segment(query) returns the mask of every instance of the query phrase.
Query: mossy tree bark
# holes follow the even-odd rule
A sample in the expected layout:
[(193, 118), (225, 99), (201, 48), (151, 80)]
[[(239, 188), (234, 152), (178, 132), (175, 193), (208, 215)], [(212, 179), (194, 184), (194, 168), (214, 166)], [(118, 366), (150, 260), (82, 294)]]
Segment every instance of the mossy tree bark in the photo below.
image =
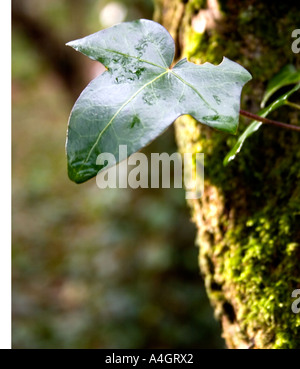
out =
[[(300, 133), (265, 125), (248, 140), (239, 156), (227, 168), (223, 167), (223, 159), (237, 138), (203, 127), (188, 116), (178, 119), (175, 124), (177, 141), (180, 152), (205, 152), (205, 192), (200, 200), (188, 201), (192, 211), (192, 217), (198, 228), (199, 261), (209, 297), (215, 310), (216, 317), (221, 321), (224, 337), (229, 348), (300, 348), (300, 314), (296, 315), (291, 310), (291, 292), (300, 287)], [(268, 80), (288, 62), (300, 67), (299, 56), (291, 51), (291, 31), (299, 26), (300, 10), (294, 1), (275, 3), (270, 1), (252, 0), (242, 2), (209, 0), (157, 0), (155, 19), (165, 26), (176, 40), (178, 50), (176, 57), (186, 57), (196, 63), (210, 62), (216, 64), (221, 62), (223, 55), (241, 64), (251, 72), (253, 79), (244, 89), (241, 108), (256, 113)], [(272, 115), (275, 119), (298, 124), (299, 113), (283, 107), (280, 112)], [(241, 132), (246, 122), (241, 118)]]

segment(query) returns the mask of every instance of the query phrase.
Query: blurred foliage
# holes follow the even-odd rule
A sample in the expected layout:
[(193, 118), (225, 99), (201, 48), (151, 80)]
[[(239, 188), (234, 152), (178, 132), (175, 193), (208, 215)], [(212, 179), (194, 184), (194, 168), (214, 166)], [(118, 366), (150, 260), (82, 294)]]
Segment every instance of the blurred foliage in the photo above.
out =
[[(98, 190), (94, 180), (79, 186), (68, 181), (64, 146), (67, 120), (73, 101), (56, 73), (30, 38), (17, 27), (13, 27), (13, 287), (13, 348), (214, 348), (223, 347), (218, 326), (213, 317), (198, 270), (197, 259), (198, 250), (194, 246), (195, 230), (189, 219), (183, 190), (125, 189)], [(61, 39), (66, 41), (100, 29), (99, 13), (108, 1), (23, 0), (27, 11)], [(144, 17), (151, 18), (152, 3), (148, 1), (122, 1), (128, 9), (127, 19)], [(172, 152), (176, 150), (171, 129), (147, 148), (146, 152)]]

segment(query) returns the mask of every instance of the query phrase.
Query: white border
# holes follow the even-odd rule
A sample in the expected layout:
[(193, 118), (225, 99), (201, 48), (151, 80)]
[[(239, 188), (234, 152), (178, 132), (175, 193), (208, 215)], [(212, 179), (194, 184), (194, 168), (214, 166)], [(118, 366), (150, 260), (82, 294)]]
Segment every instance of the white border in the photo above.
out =
[(1, 84), (2, 88), (1, 101), (2, 118), (1, 127), (1, 143), (0, 148), (1, 156), (1, 183), (0, 200), (2, 216), (1, 217), (1, 236), (0, 259), (0, 288), (1, 294), (0, 317), (0, 349), (11, 349), (11, 1), (0, 1), (0, 29), (3, 36), (1, 42)]

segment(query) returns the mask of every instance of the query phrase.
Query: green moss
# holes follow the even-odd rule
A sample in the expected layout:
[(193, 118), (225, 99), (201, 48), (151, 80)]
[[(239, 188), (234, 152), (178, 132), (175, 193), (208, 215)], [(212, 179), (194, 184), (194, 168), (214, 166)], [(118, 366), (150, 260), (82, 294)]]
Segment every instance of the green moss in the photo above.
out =
[[(291, 52), (291, 34), (298, 21), (299, 13), (291, 0), (277, 6), (274, 15), (274, 7), (270, 7), (268, 3), (264, 3), (260, 1), (245, 1), (241, 8), (236, 7), (236, 2), (232, 1), (219, 1), (220, 10), (226, 20), (225, 28), (221, 32), (217, 27), (204, 32), (205, 33), (198, 33), (194, 31), (191, 20), (200, 11), (205, 8), (202, 0), (188, 1), (186, 10), (183, 54), (192, 61), (203, 63), (207, 61), (217, 64), (221, 61), (224, 55), (230, 57), (244, 66), (251, 69), (251, 72), (256, 80), (266, 81), (272, 77), (279, 69), (282, 63), (282, 58), (272, 50), (280, 50), (282, 55), (284, 55), (287, 63), (299, 64), (299, 57), (295, 54)], [(277, 16), (280, 20), (277, 23), (269, 20)], [(288, 16), (282, 17), (283, 13)]]
[[(199, 228), (198, 242), (200, 249), (200, 263), (208, 292), (217, 316), (223, 321), (224, 334), (230, 347), (237, 347), (242, 342), (246, 347), (267, 348), (300, 348), (300, 314), (296, 315), (291, 311), (291, 292), (300, 286), (300, 136), (296, 133), (265, 126), (248, 140), (239, 156), (225, 169), (222, 163), (226, 154), (236, 141), (236, 137), (223, 134), (204, 127), (189, 117), (182, 117), (176, 123), (177, 141), (181, 152), (205, 152), (205, 178), (207, 198), (191, 203), (192, 215)], [(295, 26), (299, 11), (288, 1), (275, 10), (267, 4), (257, 1), (246, 2), (238, 10), (232, 1), (221, 1), (221, 8), (225, 15), (225, 25), (201, 34), (194, 31), (189, 20), (185, 19), (183, 55), (195, 62), (206, 62), (219, 63), (224, 55), (244, 65), (253, 74), (253, 81), (244, 88), (242, 103), (244, 108), (259, 109), (260, 100), (267, 82), (283, 65), (291, 62), (297, 64), (297, 56), (290, 52), (290, 29)], [(191, 18), (198, 12), (202, 1), (189, 1), (187, 10)], [(293, 117), (289, 110), (283, 109), (273, 118), (286, 121)], [(237, 326), (234, 338), (224, 324), (224, 317), (232, 326)], [(243, 130), (246, 124), (242, 121), (239, 133)]]
[[(199, 237), (199, 243), (202, 261), (208, 259), (213, 260), (213, 264), (219, 266), (212, 271), (204, 267), (206, 282), (210, 297), (217, 310), (222, 313), (220, 306), (231, 296), (237, 313), (241, 331), (251, 337), (251, 332), (259, 331), (264, 332), (259, 338), (261, 347), (285, 348), (300, 348), (300, 343), (296, 337), (300, 337), (299, 317), (291, 312), (291, 292), (300, 286), (300, 233), (299, 229), (300, 213), (300, 170), (299, 149), (300, 141), (298, 136), (289, 132), (274, 132), (269, 126), (249, 142), (234, 164), (225, 169), (222, 165), (222, 159), (227, 150), (229, 139), (222, 134), (201, 127), (191, 118), (183, 118), (177, 123), (181, 138), (180, 143), (181, 148), (187, 147), (194, 152), (205, 152), (205, 175), (208, 185), (216, 187), (224, 200), (224, 206), (235, 211), (235, 217), (230, 220), (225, 216), (219, 220), (219, 225), (225, 230), (219, 242), (211, 242), (210, 248), (203, 248), (204, 239), (203, 235)], [(222, 287), (222, 291), (215, 291), (215, 282)], [(198, 208), (194, 208), (194, 219), (198, 216)], [(192, 146), (189, 142), (193, 137)], [(264, 145), (259, 145), (262, 140)], [(203, 211), (207, 211), (205, 205)]]
[[(295, 337), (300, 337), (299, 319), (291, 310), (291, 292), (300, 284), (300, 265), (299, 261), (300, 243), (296, 242), (291, 243), (291, 239), (297, 238), (297, 225), (291, 220), (296, 219), (295, 215), (288, 205), (284, 208), (275, 208), (271, 206), (267, 206), (261, 211), (250, 217), (240, 220), (240, 225), (235, 227), (231, 232), (227, 232), (222, 243), (223, 247), (227, 244), (227, 249), (220, 258), (219, 263), (225, 263), (221, 277), (224, 284), (234, 288), (238, 304), (243, 305), (241, 321), (241, 328), (245, 331), (254, 331), (258, 328), (266, 331), (272, 331), (271, 343), (278, 348), (294, 348), (299, 347), (299, 342), (295, 341)], [(284, 219), (282, 213), (291, 215), (290, 220)], [(244, 220), (247, 228), (241, 226)]]

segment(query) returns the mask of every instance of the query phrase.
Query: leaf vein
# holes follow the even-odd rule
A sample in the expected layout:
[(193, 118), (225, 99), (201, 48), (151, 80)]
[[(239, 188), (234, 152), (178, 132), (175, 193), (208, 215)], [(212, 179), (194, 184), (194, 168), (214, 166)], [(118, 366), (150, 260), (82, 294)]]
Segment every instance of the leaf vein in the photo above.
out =
[(207, 106), (210, 110), (213, 110), (216, 114), (217, 112), (218, 111), (211, 107), (211, 106), (200, 93), (195, 87), (186, 81), (181, 77), (171, 70), (169, 71), (182, 82), (186, 85), (190, 87), (202, 100)]
[(118, 115), (122, 109), (132, 101), (142, 90), (148, 86), (153, 83), (167, 73), (168, 73), (168, 70), (164, 72), (157, 76), (152, 80), (147, 83), (138, 90), (124, 103), (122, 105), (113, 116), (104, 128), (99, 134), (95, 142), (89, 152), (84, 162), (84, 164), (88, 161), (93, 151), (99, 142), (102, 136), (107, 129)]

